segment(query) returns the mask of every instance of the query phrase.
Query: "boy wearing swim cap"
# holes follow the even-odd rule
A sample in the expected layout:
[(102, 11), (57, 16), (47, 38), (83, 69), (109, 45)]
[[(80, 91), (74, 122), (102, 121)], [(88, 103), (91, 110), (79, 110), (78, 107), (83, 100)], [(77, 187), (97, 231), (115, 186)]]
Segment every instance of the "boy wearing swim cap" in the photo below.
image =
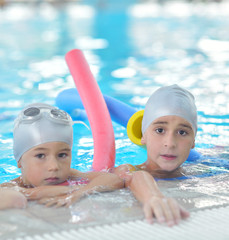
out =
[(59, 206), (68, 206), (87, 194), (93, 193), (94, 191), (98, 192), (115, 190), (123, 187), (123, 182), (119, 177), (114, 174), (102, 172), (94, 172), (84, 173), (71, 168), (73, 133), (73, 122), (70, 116), (65, 112), (49, 105), (40, 103), (36, 103), (28, 106), (21, 111), (15, 121), (14, 130), (14, 155), (19, 167), (21, 170), (21, 176), (7, 183), (1, 184), (1, 187), (8, 187), (15, 188), (25, 195), (28, 200), (39, 200), (39, 202), (48, 206), (54, 205)]
[[(190, 151), (195, 145), (195, 137), (197, 130), (197, 112), (193, 96), (191, 93), (177, 85), (162, 87), (153, 93), (146, 104), (143, 117), (142, 119), (142, 112), (136, 114), (130, 121), (132, 126), (126, 128), (135, 126), (135, 136), (128, 134), (131, 139), (137, 144), (145, 146), (147, 150), (147, 160), (143, 163), (137, 166), (133, 166), (129, 164), (119, 167), (114, 171), (120, 176), (126, 175), (124, 173), (135, 171), (131, 174), (131, 178), (128, 176), (127, 186), (132, 190), (138, 200), (143, 203), (145, 216), (151, 223), (153, 216), (157, 218), (158, 222), (166, 222), (170, 226), (178, 223), (180, 219), (188, 217), (189, 213), (185, 210), (173, 199), (164, 197), (158, 188), (154, 178), (168, 178), (181, 176), (183, 174), (180, 166), (185, 162), (189, 155)], [(136, 124), (138, 122), (143, 124)]]

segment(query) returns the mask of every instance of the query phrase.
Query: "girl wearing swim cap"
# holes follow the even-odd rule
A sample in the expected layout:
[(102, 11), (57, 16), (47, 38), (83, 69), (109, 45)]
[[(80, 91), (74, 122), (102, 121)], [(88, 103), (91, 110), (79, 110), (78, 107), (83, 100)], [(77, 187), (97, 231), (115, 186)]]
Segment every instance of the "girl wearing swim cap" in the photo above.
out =
[(14, 132), (14, 155), (19, 167), (21, 170), (21, 176), (6, 183), (1, 184), (2, 187), (19, 190), (29, 200), (39, 200), (39, 202), (48, 206), (54, 205), (61, 206), (68, 206), (73, 203), (86, 194), (92, 193), (95, 191), (100, 192), (105, 191), (109, 191), (123, 187), (123, 182), (119, 177), (114, 174), (103, 172), (92, 172), (84, 173), (71, 168), (73, 133), (72, 125), (74, 124), (70, 116), (65, 112), (49, 105), (40, 103), (36, 103), (27, 106), (21, 111), (15, 121)]
[(135, 126), (135, 132), (139, 134), (134, 137), (134, 142), (138, 144), (146, 147), (147, 153), (147, 158), (145, 162), (137, 166), (133, 166), (129, 164), (123, 165), (115, 169), (116, 174), (120, 176), (126, 176), (128, 180), (127, 185), (133, 192), (137, 199), (142, 202), (145, 215), (149, 222), (153, 221), (152, 217), (156, 217), (159, 223), (167, 222), (169, 226), (179, 223), (180, 219), (188, 217), (189, 213), (185, 210), (173, 199), (164, 197), (158, 188), (154, 178), (168, 178), (182, 176), (183, 172), (180, 166), (185, 162), (189, 155), (190, 151), (195, 145), (195, 137), (197, 130), (197, 112), (193, 96), (191, 93), (177, 85), (170, 85), (172, 86), (162, 87), (153, 93), (146, 104), (142, 121), (139, 121), (139, 113), (135, 116), (136, 121), (132, 119), (128, 120)]

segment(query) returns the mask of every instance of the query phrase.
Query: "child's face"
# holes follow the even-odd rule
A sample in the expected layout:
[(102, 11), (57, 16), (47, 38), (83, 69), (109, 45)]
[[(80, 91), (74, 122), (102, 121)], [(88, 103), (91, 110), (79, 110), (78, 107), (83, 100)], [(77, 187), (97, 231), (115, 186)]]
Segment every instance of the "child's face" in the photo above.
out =
[(142, 138), (142, 144), (146, 144), (147, 152), (147, 160), (146, 165), (149, 170), (161, 170), (169, 172), (173, 171), (176, 169), (188, 158), (191, 148), (194, 148), (195, 144), (195, 136), (190, 123), (184, 119), (180, 117), (176, 116), (165, 116), (156, 119), (151, 124), (146, 131)]
[(41, 144), (31, 149), (24, 153), (18, 163), (18, 167), (21, 168), (22, 178), (24, 185), (33, 186), (33, 187), (47, 185), (53, 185), (58, 184), (64, 182), (68, 178), (70, 173), (71, 159), (71, 149), (69, 145), (63, 142), (51, 142), (49, 143)]

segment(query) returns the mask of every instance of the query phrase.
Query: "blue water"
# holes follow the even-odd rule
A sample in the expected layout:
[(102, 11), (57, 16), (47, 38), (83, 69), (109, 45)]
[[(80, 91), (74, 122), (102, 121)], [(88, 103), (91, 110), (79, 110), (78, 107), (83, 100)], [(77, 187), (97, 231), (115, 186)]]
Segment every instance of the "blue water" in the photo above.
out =
[[(214, 173), (228, 171), (229, 147), (229, 43), (228, 39), (229, 9), (228, 3), (219, 3), (199, 4), (169, 2), (164, 4), (142, 3), (135, 1), (126, 1), (122, 3), (114, 1), (85, 1), (81, 2), (55, 5), (44, 4), (10, 4), (0, 9), (0, 139), (0, 150), (1, 154), (0, 167), (0, 182), (8, 181), (20, 174), (12, 153), (12, 138), (13, 120), (22, 107), (26, 104), (33, 102), (42, 102), (53, 104), (58, 93), (64, 89), (74, 87), (64, 57), (69, 50), (76, 48), (82, 49), (89, 63), (103, 94), (109, 95), (138, 109), (142, 109), (148, 98), (154, 90), (161, 86), (177, 83), (191, 91), (195, 95), (198, 112), (198, 132), (196, 140), (196, 150), (203, 154), (203, 158), (196, 163), (189, 162), (184, 165), (190, 167), (194, 173), (197, 168), (200, 173)], [(72, 167), (85, 171), (90, 170), (93, 157), (93, 139), (90, 131), (80, 125), (75, 125), (73, 156)], [(125, 128), (113, 122), (116, 140), (117, 158), (116, 165), (128, 162), (135, 164), (145, 161), (146, 155), (144, 150), (134, 145), (128, 140)]]

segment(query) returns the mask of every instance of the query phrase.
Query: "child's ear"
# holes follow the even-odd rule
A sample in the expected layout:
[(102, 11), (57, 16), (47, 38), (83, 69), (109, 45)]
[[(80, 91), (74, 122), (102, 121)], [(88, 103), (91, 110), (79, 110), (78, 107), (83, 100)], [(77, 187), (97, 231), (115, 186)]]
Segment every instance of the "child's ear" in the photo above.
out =
[(144, 136), (142, 136), (141, 140), (141, 144), (143, 145), (147, 144), (146, 143)]
[(195, 146), (195, 139), (191, 148), (193, 149)]
[(17, 164), (17, 167), (20, 168), (21, 168), (21, 159), (20, 159)]

